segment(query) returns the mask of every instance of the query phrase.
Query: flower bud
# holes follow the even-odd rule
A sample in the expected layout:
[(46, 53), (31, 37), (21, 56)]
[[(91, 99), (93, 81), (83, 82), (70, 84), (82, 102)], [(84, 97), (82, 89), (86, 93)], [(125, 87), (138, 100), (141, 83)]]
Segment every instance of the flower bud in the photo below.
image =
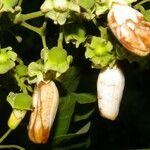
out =
[(49, 137), (50, 132), (55, 118), (58, 106), (59, 100), (59, 94), (56, 86), (54, 82), (52, 81), (40, 81), (35, 87), (33, 95), (33, 100), (32, 104), (33, 108), (33, 112), (31, 114), (29, 123), (28, 128), (28, 133), (29, 137), (32, 142), (42, 144), (42, 143), (46, 143)]
[(59, 11), (65, 11), (67, 9), (68, 5), (68, 4), (67, 0), (54, 0), (54, 9), (55, 9)]
[(24, 110), (24, 111), (19, 110), (15, 109), (14, 109), (11, 114), (8, 120), (8, 124), (9, 128), (13, 130), (17, 128), (17, 127), (23, 119), (27, 111)]
[(97, 86), (98, 103), (98, 107), (101, 114), (104, 117), (111, 120), (115, 120), (119, 112), (120, 103), (122, 98), (125, 82), (124, 74), (118, 66), (114, 66), (113, 68), (109, 68), (109, 67), (106, 68), (101, 70), (99, 76), (98, 75)]
[(118, 0), (114, 0), (114, 4), (113, 4), (111, 9), (108, 14), (108, 24), (110, 28), (116, 37), (119, 41), (126, 49), (135, 54), (141, 56), (145, 56), (149, 54), (150, 52), (150, 23), (146, 21), (143, 15), (144, 14), (142, 14), (136, 10), (128, 6), (127, 5), (126, 3), (122, 3)]

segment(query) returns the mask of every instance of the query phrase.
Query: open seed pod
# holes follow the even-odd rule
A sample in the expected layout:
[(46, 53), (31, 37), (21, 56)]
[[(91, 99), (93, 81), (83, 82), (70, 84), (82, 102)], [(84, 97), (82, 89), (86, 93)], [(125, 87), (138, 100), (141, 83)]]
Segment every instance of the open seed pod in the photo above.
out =
[(146, 21), (144, 17), (141, 13), (127, 5), (126, 3), (120, 0), (114, 0), (111, 10), (109, 11), (107, 19), (108, 19), (108, 24), (111, 30), (119, 41), (126, 49), (135, 54), (141, 56), (145, 56), (149, 54), (150, 52), (150, 23)]
[(56, 86), (54, 82), (52, 81), (40, 81), (35, 87), (33, 95), (33, 100), (32, 104), (33, 110), (31, 114), (29, 123), (28, 128), (28, 135), (30, 139), (32, 142), (41, 144), (42, 143), (46, 143), (49, 137), (50, 132), (55, 118), (58, 106), (59, 100), (59, 94)]
[(103, 116), (103, 117), (111, 120), (115, 120), (119, 112), (120, 103), (122, 98), (125, 82), (124, 74), (118, 66), (114, 66), (113, 68), (109, 68), (109, 67), (106, 68), (101, 70), (98, 77), (97, 84), (97, 88), (98, 102), (98, 106), (101, 116)]

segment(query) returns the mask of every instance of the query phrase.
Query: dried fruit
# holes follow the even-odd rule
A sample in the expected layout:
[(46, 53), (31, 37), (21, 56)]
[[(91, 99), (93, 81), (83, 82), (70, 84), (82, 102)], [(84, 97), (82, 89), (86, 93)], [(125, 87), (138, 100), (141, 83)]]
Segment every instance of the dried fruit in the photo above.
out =
[(38, 144), (45, 143), (46, 143), (49, 137), (50, 132), (55, 118), (58, 106), (59, 100), (59, 94), (56, 86), (54, 82), (52, 81), (40, 81), (35, 87), (33, 95), (33, 101), (32, 105), (33, 107), (33, 111), (31, 114), (31, 115), (28, 127), (28, 133), (30, 140), (34, 142), (35, 143), (40, 143)]
[(127, 5), (124, 1), (118, 0), (114, 0), (112, 7), (108, 14), (108, 24), (110, 28), (116, 37), (119, 41), (126, 49), (135, 54), (141, 56), (145, 56), (149, 54), (150, 52), (150, 23), (146, 21), (144, 17), (141, 13)]
[(124, 74), (123, 73), (120, 68), (116, 65), (112, 68), (110, 68), (108, 67), (100, 71), (97, 82), (97, 89), (98, 101), (98, 105), (101, 115), (106, 118), (111, 120), (115, 120), (119, 112), (120, 103), (122, 98), (125, 82)]

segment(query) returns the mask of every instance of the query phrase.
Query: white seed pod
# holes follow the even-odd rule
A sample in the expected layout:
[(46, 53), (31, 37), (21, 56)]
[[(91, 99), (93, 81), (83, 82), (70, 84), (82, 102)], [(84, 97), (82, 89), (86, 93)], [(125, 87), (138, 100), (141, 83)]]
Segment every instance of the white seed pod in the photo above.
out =
[(108, 67), (100, 71), (97, 82), (97, 89), (98, 103), (98, 107), (102, 117), (112, 120), (115, 120), (119, 112), (120, 103), (122, 98), (125, 82), (124, 74), (118, 66), (113, 66), (115, 67), (111, 68)]
[(150, 52), (150, 23), (146, 21), (143, 15), (138, 11), (132, 8), (122, 1), (118, 0), (114, 0), (114, 2), (111, 9), (108, 14), (107, 18), (108, 20), (108, 24), (111, 30), (116, 37), (119, 41), (126, 49), (135, 54), (141, 56), (145, 56), (149, 54)]
[(30, 139), (32, 142), (41, 144), (42, 143), (46, 143), (49, 137), (50, 132), (55, 118), (58, 106), (59, 100), (59, 94), (56, 86), (54, 82), (52, 81), (44, 82), (46, 81), (40, 81), (35, 87), (33, 95), (33, 103), (32, 101), (33, 110), (31, 114), (29, 123), (28, 128), (28, 135)]

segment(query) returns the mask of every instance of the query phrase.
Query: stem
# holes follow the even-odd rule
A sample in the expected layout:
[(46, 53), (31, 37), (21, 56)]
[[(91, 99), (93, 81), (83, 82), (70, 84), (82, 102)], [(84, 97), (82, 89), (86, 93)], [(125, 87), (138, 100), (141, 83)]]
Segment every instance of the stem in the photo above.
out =
[(15, 24), (19, 24), (25, 22), (27, 20), (33, 19), (38, 17), (45, 16), (43, 15), (45, 14), (40, 11), (36, 11), (38, 12), (34, 12), (26, 14), (21, 14), (18, 16), (16, 16), (13, 22)]
[(23, 1), (24, 0), (19, 0), (18, 5), (18, 6), (22, 6), (21, 5)]
[(101, 27), (98, 23), (96, 19), (95, 18), (93, 19), (92, 20), (94, 24), (98, 29), (100, 32), (101, 35)]
[(43, 47), (43, 48), (47, 48), (46, 40), (46, 36), (44, 35), (45, 36), (41, 36)]
[(0, 143), (9, 135), (12, 130), (9, 128), (0, 139)]
[(45, 20), (41, 28), (36, 27), (29, 24), (25, 22), (22, 22), (21, 25), (22, 26), (30, 30), (39, 34), (41, 38), (42, 42), (44, 48), (47, 48), (46, 39), (46, 32), (45, 32), (47, 24), (47, 20), (46, 22)]
[(41, 28), (40, 27), (41, 33), (42, 34), (40, 34), (43, 46), (43, 48), (47, 48), (46, 39), (46, 31), (47, 21), (44, 21), (44, 22)]
[(33, 19), (38, 17), (45, 16), (43, 15), (45, 14), (40, 11), (36, 11), (38, 12), (34, 12), (26, 14), (21, 14), (19, 18), (20, 19), (23, 21), (30, 20), (28, 19)]
[(24, 63), (18, 56), (16, 61), (21, 65), (25, 64)]
[(63, 36), (62, 27), (60, 27), (60, 29), (58, 41), (57, 45), (59, 48), (63, 48)]
[(41, 35), (41, 31), (40, 28), (33, 26), (25, 22), (22, 22), (21, 25), (22, 26), (26, 28), (39, 34), (40, 35)]
[(92, 19), (92, 21), (97, 28), (99, 28), (99, 26), (97, 21), (94, 17), (94, 19)]
[(21, 79), (20, 81), (20, 79), (17, 75), (16, 73), (14, 76), (18, 84), (18, 85), (23, 92), (23, 93), (28, 94), (26, 87), (22, 81)]
[(101, 38), (108, 40), (107, 29), (107, 28), (100, 26), (99, 29), (101, 34)]
[(107, 32), (107, 28), (104, 27), (99, 25), (96, 19), (95, 18), (91, 21), (93, 21), (94, 25), (98, 28), (100, 32), (101, 38), (108, 40)]
[(25, 150), (26, 149), (18, 145), (0, 145), (0, 149), (9, 149), (13, 148), (21, 150)]

